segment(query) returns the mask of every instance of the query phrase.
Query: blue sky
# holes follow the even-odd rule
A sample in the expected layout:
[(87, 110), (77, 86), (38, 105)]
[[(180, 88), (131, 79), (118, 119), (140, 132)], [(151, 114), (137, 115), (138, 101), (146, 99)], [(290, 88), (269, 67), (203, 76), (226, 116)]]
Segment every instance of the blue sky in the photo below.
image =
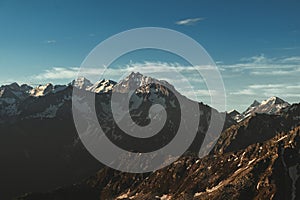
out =
[[(81, 0), (75, 1), (30, 1), (0, 0), (0, 85), (15, 81), (22, 83), (43, 83), (47, 82), (64, 83), (70, 81), (72, 74), (92, 49), (102, 41), (115, 34), (129, 29), (148, 26), (170, 28), (181, 32), (191, 37), (200, 43), (208, 52), (217, 64), (223, 77), (227, 96), (227, 109), (236, 108), (243, 111), (254, 99), (263, 100), (270, 96), (276, 95), (291, 102), (299, 102), (300, 96), (300, 83), (299, 79), (300, 71), (300, 5), (299, 1), (211, 1), (85, 1)], [(171, 57), (148, 54), (144, 54), (130, 58), (135, 63), (140, 64), (144, 61), (159, 66), (172, 64)], [(209, 103), (205, 94), (200, 92), (205, 102)], [(49, 78), (49, 73), (58, 75)], [(70, 74), (64, 78), (62, 74)]]

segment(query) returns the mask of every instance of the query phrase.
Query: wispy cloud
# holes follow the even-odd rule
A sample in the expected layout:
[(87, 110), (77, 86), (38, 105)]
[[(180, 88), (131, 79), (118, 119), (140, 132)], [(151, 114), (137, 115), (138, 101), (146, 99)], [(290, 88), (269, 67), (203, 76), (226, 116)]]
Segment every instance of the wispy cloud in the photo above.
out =
[[(80, 68), (76, 67), (67, 68), (63, 67), (54, 67), (51, 69), (45, 70), (44, 72), (37, 75), (35, 75), (31, 78), (38, 80), (50, 80), (69, 79), (73, 79), (77, 77), (80, 70)], [(83, 76), (87, 76), (96, 74), (100, 74), (103, 73), (103, 69), (91, 68), (87, 68), (82, 74)]]
[(287, 47), (277, 48), (274, 49), (278, 50), (288, 50), (286, 51), (291, 50), (295, 50), (300, 48), (299, 46), (293, 46), (291, 47)]
[(206, 18), (190, 18), (181, 20), (175, 22), (175, 24), (180, 25), (193, 25), (199, 22), (200, 21), (202, 21)]
[(49, 44), (54, 44), (58, 42), (55, 40), (47, 40), (45, 41), (44, 42), (44, 43)]
[(255, 84), (253, 85), (249, 85), (249, 88), (252, 89), (260, 89), (275, 88), (281, 88), (287, 86), (284, 84)]
[(131, 63), (122, 67), (107, 68), (101, 67), (87, 68), (81, 69), (78, 67), (55, 67), (46, 70), (39, 74), (33, 76), (32, 79), (43, 80), (71, 79), (77, 78), (75, 77), (80, 76), (84, 76), (91, 79), (99, 79), (103, 74), (104, 78), (116, 80), (123, 78), (132, 72), (139, 72), (145, 75), (162, 79), (169, 81), (171, 83), (179, 84), (186, 80), (193, 83), (197, 84), (204, 83), (204, 79), (200, 76), (202, 72), (206, 73), (212, 70), (216, 70), (217, 68), (211, 65), (195, 66), (185, 66), (178, 63), (156, 62), (144, 62), (142, 63)]
[(299, 88), (300, 90), (300, 81), (299, 83), (281, 84), (276, 83), (270, 84), (257, 84), (249, 85), (242, 89), (236, 91), (230, 92), (230, 95), (235, 95), (235, 96), (239, 95), (258, 96), (262, 97), (263, 96), (268, 97), (273, 96), (286, 97), (300, 97)]
[(288, 75), (292, 75), (296, 73), (299, 73), (300, 72), (300, 68), (295, 68), (297, 69), (288, 69), (284, 70), (280, 69), (276, 71), (275, 70), (273, 71), (267, 70), (269, 71), (255, 71), (249, 73), (253, 75), (264, 76), (277, 76)]
[(289, 63), (293, 62), (300, 63), (300, 56), (292, 56), (294, 57), (290, 57), (282, 59), (282, 62), (285, 63)]
[(242, 89), (234, 92), (230, 92), (231, 95), (251, 95), (251, 96), (255, 94), (255, 92), (251, 89)]
[(54, 68), (46, 70), (42, 73), (33, 76), (34, 79), (42, 80), (47, 79), (53, 80), (58, 79), (66, 79), (74, 77), (76, 77), (78, 69), (79, 68), (68, 68), (58, 67), (54, 67)]
[[(243, 58), (240, 62), (233, 64), (224, 64), (219, 61), (218, 68), (226, 78), (226, 74), (240, 74), (244, 71), (251, 75), (262, 76), (278, 76), (299, 75), (300, 71), (300, 57), (268, 58), (262, 55), (247, 58)], [(142, 73), (149, 76), (160, 77), (166, 74), (173, 74), (176, 72), (188, 75), (190, 81), (199, 82), (203, 82), (203, 79), (199, 78), (199, 71), (203, 72), (217, 69), (210, 65), (193, 66), (178, 64), (180, 63), (158, 62), (152, 62), (147, 61), (139, 63), (131, 63), (119, 68), (108, 68), (105, 74), (114, 77), (120, 77), (120, 74), (126, 75), (133, 71)], [(37, 79), (65, 79), (77, 77), (79, 68), (61, 67), (54, 67), (54, 68), (46, 70), (44, 72), (34, 76)], [(82, 72), (84, 75), (89, 76), (95, 75), (100, 76), (104, 71), (103, 67), (87, 68)], [(178, 77), (172, 79), (176, 82)]]
[(202, 97), (205, 96), (210, 97), (212, 95), (216, 95), (217, 93), (217, 91), (215, 90), (209, 90), (200, 89), (193, 91), (194, 90), (189, 90), (185, 91), (185, 93), (184, 94), (188, 96), (192, 96), (193, 95)]
[(243, 72), (247, 73), (251, 75), (264, 76), (274, 76), (291, 75), (295, 75), (300, 73), (300, 56), (289, 57), (269, 58), (261, 54), (262, 55), (255, 56), (248, 58), (243, 58), (238, 62), (234, 64), (228, 65), (224, 64), (222, 64), (218, 66), (225, 71), (232, 73), (241, 74), (243, 74)]
[[(259, 101), (263, 100), (272, 96), (277, 96), (291, 103), (295, 102), (299, 102), (300, 94), (300, 84), (299, 80), (300, 70), (300, 57), (296, 56), (268, 57), (263, 54), (259, 55), (246, 58), (242, 58), (238, 62), (231, 64), (222, 63), (217, 65), (222, 69), (221, 72), (224, 79), (227, 92), (228, 102), (231, 102), (231, 104), (240, 105), (248, 103), (247, 107), (253, 99), (257, 99)], [(238, 106), (241, 111), (244, 109), (243, 106)], [(236, 108), (234, 105), (232, 108)]]

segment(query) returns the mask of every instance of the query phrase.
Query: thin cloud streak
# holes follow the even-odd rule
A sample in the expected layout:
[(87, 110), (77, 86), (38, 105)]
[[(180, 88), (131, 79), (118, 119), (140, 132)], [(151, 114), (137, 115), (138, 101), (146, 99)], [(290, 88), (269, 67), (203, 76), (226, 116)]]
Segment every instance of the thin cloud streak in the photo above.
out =
[(189, 19), (180, 20), (175, 22), (175, 24), (179, 25), (183, 25), (187, 26), (188, 25), (193, 25), (199, 22), (200, 21), (202, 21), (206, 18), (187, 18)]
[(44, 43), (49, 44), (54, 44), (58, 42), (55, 40), (46, 40), (48, 41), (44, 41)]
[(146, 62), (142, 63), (133, 63), (125, 66), (125, 68), (108, 68), (106, 69), (102, 67), (96, 68), (86, 68), (81, 70), (79, 67), (68, 68), (64, 67), (55, 67), (51, 69), (45, 70), (43, 73), (33, 76), (36, 79), (63, 79), (76, 78), (80, 70), (81, 75), (91, 76), (102, 75), (105, 71), (104, 75), (113, 76), (120, 76), (120, 74), (124, 74), (125, 76), (132, 72), (139, 72), (146, 75), (152, 74), (154, 75), (165, 74), (174, 72), (183, 73), (189, 73), (194, 76), (193, 81), (201, 82), (201, 79), (194, 75), (200, 71), (206, 71), (217, 70), (214, 66), (209, 65), (197, 66), (185, 66), (178, 63), (154, 62)]
[[(58, 67), (54, 67), (54, 68), (47, 70), (43, 71), (45, 72), (40, 74), (32, 76), (33, 79), (42, 80), (50, 80), (67, 79), (73, 79), (77, 77), (79, 72), (80, 68), (75, 67), (71, 68)], [(82, 74), (88, 76), (90, 75), (99, 74), (103, 73), (103, 69), (89, 68), (90, 69), (86, 69), (86, 71)]]
[(269, 58), (265, 57), (262, 53), (262, 55), (250, 57), (251, 58), (242, 58), (239, 63), (237, 63), (230, 65), (219, 65), (220, 69), (227, 72), (234, 74), (240, 74), (244, 72), (255, 76), (274, 76), (291, 75), (298, 74), (300, 71), (300, 56), (289, 57), (275, 58)]
[(258, 84), (250, 85), (243, 89), (231, 92), (229, 93), (232, 95), (242, 95), (257, 96), (261, 96), (262, 94), (266, 97), (274, 96), (285, 97), (300, 97), (299, 88), (300, 90), (300, 83), (288, 84), (279, 84), (275, 83), (277, 84)]
[[(300, 57), (274, 58), (266, 58), (264, 55), (241, 59), (245, 63), (240, 63), (229, 65), (222, 64), (217, 66), (218, 70), (222, 72), (222, 74), (226, 79), (226, 74), (238, 75), (242, 72), (246, 70), (248, 74), (252, 75), (263, 76), (277, 76), (299, 74), (300, 72)], [(201, 75), (197, 72), (203, 72), (217, 69), (213, 65), (192, 66), (188, 66), (182, 65), (178, 63), (158, 62), (151, 62), (147, 61), (142, 63), (133, 63), (129, 64), (122, 68), (107, 68), (105, 75), (118, 76), (122, 74), (126, 75), (131, 72), (138, 72), (143, 73), (146, 75), (156, 75), (170, 73), (174, 72), (190, 74), (193, 79), (196, 83), (197, 81), (202, 82), (202, 80), (198, 78)], [(73, 78), (77, 77), (78, 71), (81, 69), (79, 68), (54, 67), (54, 68), (46, 70), (43, 73), (33, 76), (37, 79), (66, 79)], [(83, 74), (89, 76), (97, 74), (98, 76), (102, 75), (104, 69), (103, 67), (95, 68), (90, 68), (84, 69)], [(195, 76), (194, 74), (199, 74), (199, 75)]]

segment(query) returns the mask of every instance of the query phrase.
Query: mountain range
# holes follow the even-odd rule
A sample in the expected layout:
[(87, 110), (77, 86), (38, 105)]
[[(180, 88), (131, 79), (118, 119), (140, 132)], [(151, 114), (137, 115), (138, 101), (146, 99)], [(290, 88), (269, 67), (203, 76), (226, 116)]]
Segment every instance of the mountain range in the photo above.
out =
[[(199, 129), (193, 142), (184, 155), (167, 167), (156, 171), (142, 174), (134, 174), (121, 172), (104, 166), (88, 153), (82, 144), (77, 134), (72, 117), (72, 93), (74, 89), (95, 93), (96, 111), (99, 122), (106, 132), (107, 137), (115, 144), (129, 151), (147, 151), (160, 148), (170, 142), (176, 133), (180, 117), (180, 113), (175, 95), (176, 89), (168, 82), (149, 77), (133, 72), (124, 79), (118, 82), (110, 80), (100, 80), (93, 84), (83, 76), (66, 85), (54, 85), (50, 83), (35, 87), (14, 83), (0, 87), (0, 158), (2, 162), (0, 169), (0, 199), (10, 199), (19, 195), (18, 199), (46, 199), (190, 199), (300, 199), (300, 157), (299, 153), (300, 131), (300, 104), (291, 105), (278, 97), (271, 97), (262, 102), (254, 101), (242, 114), (235, 110), (225, 113), (220, 112), (202, 103), (193, 101), (179, 94), (181, 100), (198, 106), (201, 114), (199, 124)], [(150, 140), (141, 142), (125, 135), (114, 122), (110, 108), (110, 99), (113, 92), (121, 96), (129, 94), (132, 90), (136, 91), (132, 95), (130, 106), (132, 118), (137, 124), (144, 125), (149, 123), (148, 113), (150, 106), (157, 103), (165, 107), (168, 114), (166, 124), (157, 137)], [(199, 159), (198, 154), (205, 135), (211, 135), (207, 132), (212, 113), (225, 121), (223, 129), (219, 138), (211, 138), (211, 142), (204, 149), (210, 152), (204, 157)], [(190, 134), (188, 122), (184, 122), (186, 135)]]

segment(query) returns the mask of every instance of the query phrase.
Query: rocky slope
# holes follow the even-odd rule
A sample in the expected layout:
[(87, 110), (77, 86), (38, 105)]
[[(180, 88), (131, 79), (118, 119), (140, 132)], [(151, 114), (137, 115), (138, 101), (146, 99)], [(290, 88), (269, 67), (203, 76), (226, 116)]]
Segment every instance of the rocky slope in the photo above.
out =
[(293, 105), (282, 110), (276, 115), (272, 115), (265, 113), (256, 114), (235, 125), (234, 125), (222, 132), (218, 141), (213, 149), (213, 153), (217, 154), (243, 149), (252, 144), (262, 142), (272, 138), (277, 134), (281, 132), (285, 132), (296, 126), (300, 124), (299, 116), (300, 114), (300, 104), (293, 104)]
[[(300, 192), (300, 123), (299, 119), (300, 113), (300, 107), (298, 103), (291, 106), (281, 111), (280, 115), (276, 115), (258, 114), (253, 116), (248, 120), (235, 125), (224, 131), (219, 141), (235, 136), (235, 140), (228, 140), (229, 147), (217, 144), (212, 154), (200, 159), (197, 155), (191, 154), (184, 155), (178, 160), (169, 166), (151, 173), (141, 174), (137, 174), (123, 173), (106, 167), (99, 171), (96, 175), (91, 177), (80, 183), (68, 187), (64, 187), (48, 193), (42, 193), (28, 194), (19, 198), (25, 200), (46, 199), (81, 199), (85, 197), (92, 199), (212, 199), (299, 199)], [(248, 144), (243, 144), (244, 138), (246, 134), (252, 141)], [(240, 142), (242, 146), (231, 144)], [(277, 122), (282, 120), (282, 124)], [(237, 130), (237, 134), (232, 130)]]
[(18, 198), (24, 200), (35, 200), (42, 199), (46, 200), (75, 199), (132, 199), (193, 199), (289, 199), (297, 200), (300, 196), (300, 163), (300, 125), (289, 131), (279, 133), (272, 138), (263, 142), (253, 144), (244, 149), (227, 153), (215, 155), (210, 155), (200, 159), (197, 156), (189, 155), (184, 156), (169, 166), (155, 172), (146, 174), (132, 174), (124, 173), (107, 168), (102, 169), (95, 175), (78, 184), (58, 189), (49, 193), (37, 194), (28, 194)]

